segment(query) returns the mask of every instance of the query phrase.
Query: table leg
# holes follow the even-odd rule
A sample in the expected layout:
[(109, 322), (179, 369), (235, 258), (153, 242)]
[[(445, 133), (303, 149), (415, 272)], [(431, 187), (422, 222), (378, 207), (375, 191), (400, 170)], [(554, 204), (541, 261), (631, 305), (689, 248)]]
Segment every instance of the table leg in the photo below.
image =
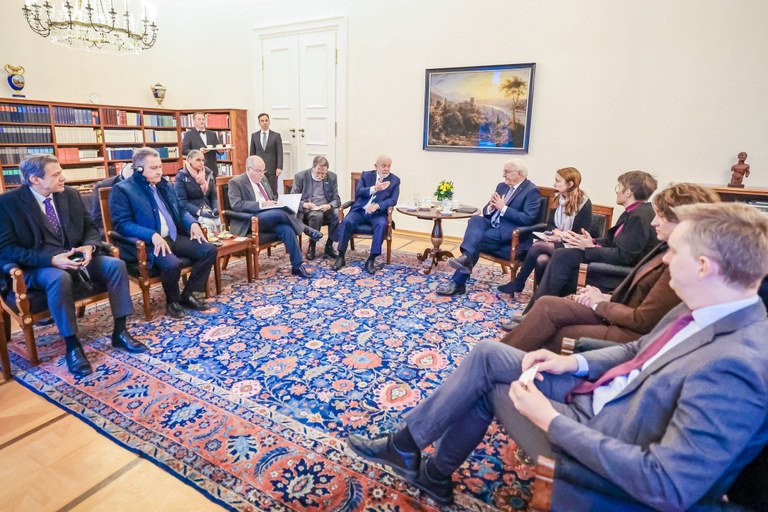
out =
[(217, 255), (216, 260), (214, 266), (214, 273), (216, 289), (216, 295), (221, 294), (221, 269), (220, 267), (221, 263), (220, 256)]
[(430, 266), (423, 272), (426, 274), (430, 274), (440, 261), (445, 261), (454, 255), (449, 251), (441, 251), (440, 248), (443, 242), (442, 219), (435, 217), (433, 229), (431, 235), (431, 240), (434, 247), (425, 249), (421, 255), (417, 255), (418, 259), (423, 262), (428, 258), (432, 259)]
[(252, 244), (248, 244), (248, 246), (245, 252), (246, 265), (247, 271), (247, 279), (250, 284), (253, 280), (252, 257)]

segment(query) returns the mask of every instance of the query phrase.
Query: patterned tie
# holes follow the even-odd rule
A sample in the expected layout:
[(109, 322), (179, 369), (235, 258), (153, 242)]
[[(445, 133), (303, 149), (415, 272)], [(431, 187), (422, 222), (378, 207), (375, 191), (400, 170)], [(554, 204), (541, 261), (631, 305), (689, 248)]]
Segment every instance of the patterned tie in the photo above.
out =
[(265, 201), (269, 201), (271, 199), (262, 185), (261, 183), (257, 183), (257, 186)]
[(642, 365), (661, 350), (673, 337), (690, 323), (693, 319), (692, 313), (689, 313), (680, 317), (674, 322), (643, 350), (632, 359), (610, 369), (606, 372), (595, 382), (584, 381), (570, 391), (566, 398), (568, 404), (571, 400), (573, 394), (585, 394), (593, 392), (594, 390), (620, 376), (629, 374), (634, 370), (642, 367)]
[(267, 132), (262, 132), (262, 137), (261, 141), (262, 149), (265, 150), (266, 150), (267, 137)]
[[(500, 222), (501, 210), (497, 210), (492, 214), (491, 224), (493, 228), (497, 228), (500, 226)], [(508, 202), (513, 193), (514, 193), (515, 187), (510, 187), (504, 198), (504, 205)]]
[(52, 198), (48, 197), (43, 201), (45, 208), (45, 214), (53, 229), (55, 235), (59, 238), (61, 238), (61, 226), (58, 217), (54, 208), (52, 204)]
[(169, 229), (169, 235), (172, 240), (175, 241), (177, 237), (177, 229), (174, 221), (164, 201), (160, 197), (155, 186), (152, 186), (151, 189), (153, 193), (155, 201), (157, 203), (161, 213), (165, 219)]

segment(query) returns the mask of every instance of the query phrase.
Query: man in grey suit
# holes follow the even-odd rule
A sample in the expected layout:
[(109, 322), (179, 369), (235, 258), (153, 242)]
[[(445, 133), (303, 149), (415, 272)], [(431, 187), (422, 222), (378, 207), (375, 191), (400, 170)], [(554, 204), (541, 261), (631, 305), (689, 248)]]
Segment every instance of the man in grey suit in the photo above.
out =
[[(329, 236), (326, 242), (324, 253), (328, 256), (335, 259), (339, 255), (333, 248), (333, 242), (338, 240), (339, 213), (340, 201), (337, 178), (335, 173), (328, 171), (329, 164), (327, 158), (319, 155), (314, 158), (312, 168), (296, 173), (291, 192), (293, 194), (301, 194), (301, 209), (298, 217), (315, 230), (319, 230), (323, 224), (328, 225)], [(316, 241), (309, 241), (306, 260), (315, 260)]]
[[(670, 285), (684, 302), (664, 317), (653, 331), (635, 342), (567, 357), (543, 350), (527, 353), (493, 342), (481, 342), (439, 388), (406, 416), (404, 429), (372, 440), (350, 435), (349, 446), (364, 458), (389, 465), (442, 504), (453, 501), (452, 474), (482, 439), (490, 422), (497, 418), (520, 447), (531, 456), (559, 454), (552, 496), (552, 510), (684, 510), (695, 507), (716, 509), (736, 477), (768, 441), (768, 319), (756, 291), (768, 268), (768, 218), (749, 206), (736, 203), (683, 205), (674, 209), (681, 222), (672, 233), (664, 259), (671, 271)], [(438, 441), (433, 456), (422, 459), (420, 450)], [(535, 368), (536, 379), (519, 379), (523, 371)]]
[(255, 155), (260, 157), (264, 160), (266, 168), (265, 175), (273, 191), (278, 191), (277, 184), (277, 178), (282, 174), (283, 162), (283, 151), (281, 135), (277, 132), (270, 130), (270, 118), (268, 114), (264, 113), (259, 113), (258, 119), (260, 130), (252, 134), (250, 146), (250, 155)]
[[(200, 112), (193, 113), (193, 128), (186, 131), (183, 136), (182, 145), (182, 155), (185, 156), (193, 149), (197, 149), (203, 152), (205, 160), (205, 166), (209, 168), (214, 172), (214, 176), (218, 176), (218, 168), (216, 154), (217, 150), (213, 149), (214, 146), (222, 144), (217, 132), (206, 129), (206, 117), (204, 113)], [(224, 154), (224, 150), (219, 150), (218, 154)]]
[[(289, 256), (292, 268), (291, 274), (306, 278), (312, 277), (302, 264), (301, 250), (296, 237), (303, 232), (309, 236), (311, 240), (316, 242), (323, 237), (322, 233), (303, 224), (294, 215), (290, 215), (285, 209), (277, 207), (276, 197), (265, 177), (265, 163), (259, 156), (250, 156), (246, 161), (246, 172), (231, 179), (228, 184), (228, 196), (232, 211), (247, 213), (257, 217), (259, 222), (259, 232), (270, 232), (275, 234), (283, 243)], [(250, 219), (231, 218), (230, 229), (233, 234), (240, 236), (246, 236), (251, 229)]]

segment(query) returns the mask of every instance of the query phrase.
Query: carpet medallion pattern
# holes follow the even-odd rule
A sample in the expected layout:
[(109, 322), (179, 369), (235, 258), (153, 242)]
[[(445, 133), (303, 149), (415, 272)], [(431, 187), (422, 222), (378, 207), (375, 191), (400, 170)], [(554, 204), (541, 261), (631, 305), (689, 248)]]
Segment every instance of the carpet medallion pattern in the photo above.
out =
[[(94, 340), (85, 347), (95, 373), (79, 379), (68, 374), (63, 359), (63, 344), (53, 327), (35, 328), (43, 364), (29, 369), (21, 336), (15, 334), (10, 345), (18, 381), (72, 412), (119, 443), (139, 453), (200, 490), (232, 510), (432, 510), (435, 504), (392, 472), (351, 455), (343, 440), (349, 432), (371, 436), (400, 427), (402, 417), (446, 378), (475, 344), (499, 339), (498, 321), (519, 309), (519, 303), (495, 292), (495, 286), (504, 281), (497, 267), (479, 266), (466, 295), (450, 298), (436, 296), (433, 288), (450, 274), (443, 270), (426, 277), (413, 254), (395, 254), (391, 265), (382, 266), (375, 276), (368, 276), (357, 259), (337, 274), (323, 258), (310, 267), (316, 276), (308, 281), (290, 276), (279, 252), (263, 262), (262, 278), (249, 286), (242, 277), (244, 265), (235, 263), (223, 274), (228, 285), (209, 311), (192, 314), (180, 321), (162, 315), (147, 324), (134, 315), (129, 328), (152, 348), (149, 353), (133, 355), (111, 349), (107, 335), (112, 324), (108, 307), (93, 308), (81, 322), (81, 339)], [(531, 471), (496, 423), (480, 446), (455, 476), (457, 500), (454, 510), (526, 509)], [(162, 290), (153, 289), (153, 310), (163, 311)]]

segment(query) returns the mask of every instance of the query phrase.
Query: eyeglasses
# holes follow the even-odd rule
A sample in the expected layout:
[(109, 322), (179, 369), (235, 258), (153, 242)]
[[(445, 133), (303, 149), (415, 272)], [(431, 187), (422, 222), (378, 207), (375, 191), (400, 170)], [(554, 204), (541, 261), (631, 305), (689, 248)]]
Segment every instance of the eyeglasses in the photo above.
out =
[(505, 175), (509, 175), (511, 174), (520, 172), (521, 171), (513, 170), (504, 170), (503, 173)]
[(263, 173), (265, 172), (265, 169), (259, 169), (251, 167), (248, 167), (251, 171)]

